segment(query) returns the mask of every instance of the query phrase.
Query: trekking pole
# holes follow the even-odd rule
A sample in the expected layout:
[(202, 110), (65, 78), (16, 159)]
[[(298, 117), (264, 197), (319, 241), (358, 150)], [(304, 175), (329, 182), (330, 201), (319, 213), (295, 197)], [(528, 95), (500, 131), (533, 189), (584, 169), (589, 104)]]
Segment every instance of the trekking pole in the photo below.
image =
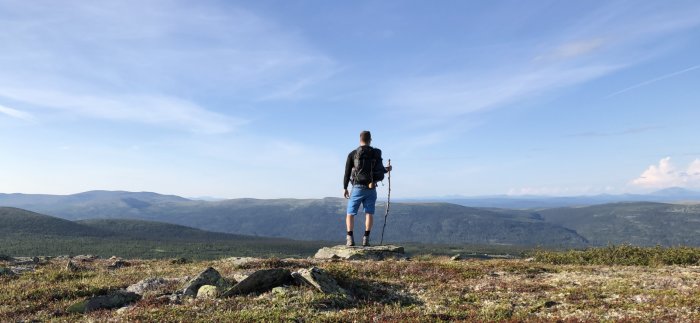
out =
[[(380, 245), (382, 245), (383, 241), (384, 233), (386, 225), (386, 223), (390, 208), (390, 204), (391, 186), (391, 171), (389, 171), (388, 174), (388, 192), (387, 201), (384, 219), (381, 236)], [(392, 160), (388, 159), (388, 166), (391, 166), (391, 161)]]

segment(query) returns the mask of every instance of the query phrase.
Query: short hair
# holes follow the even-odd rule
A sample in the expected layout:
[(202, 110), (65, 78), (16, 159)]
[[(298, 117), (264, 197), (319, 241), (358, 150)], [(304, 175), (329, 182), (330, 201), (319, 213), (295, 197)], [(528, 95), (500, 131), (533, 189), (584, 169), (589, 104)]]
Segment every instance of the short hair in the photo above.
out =
[(360, 133), (360, 140), (365, 143), (368, 143), (372, 140), (370, 131), (365, 130)]

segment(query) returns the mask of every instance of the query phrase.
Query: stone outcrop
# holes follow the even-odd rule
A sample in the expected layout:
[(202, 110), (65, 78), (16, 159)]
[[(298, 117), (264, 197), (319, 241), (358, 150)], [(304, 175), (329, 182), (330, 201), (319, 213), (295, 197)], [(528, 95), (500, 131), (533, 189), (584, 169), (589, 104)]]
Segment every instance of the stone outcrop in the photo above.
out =
[(148, 292), (154, 292), (158, 290), (171, 284), (180, 283), (182, 279), (174, 278), (161, 278), (157, 277), (155, 278), (150, 278), (144, 279), (138, 282), (127, 287), (126, 291), (135, 293), (143, 296), (145, 294)]
[(104, 309), (110, 309), (119, 308), (134, 302), (140, 300), (141, 296), (135, 293), (121, 290), (105, 295), (96, 296), (81, 302), (71, 305), (67, 310), (68, 313), (86, 313), (97, 310)]
[(69, 260), (66, 265), (65, 270), (69, 272), (76, 272), (81, 270), (81, 268), (71, 260)]
[(131, 264), (121, 259), (117, 259), (111, 264), (107, 267), (107, 268), (111, 270), (118, 269), (124, 267), (126, 267), (130, 265)]
[(301, 269), (293, 273), (292, 276), (298, 283), (309, 285), (321, 292), (327, 294), (340, 294), (349, 297), (349, 294), (337, 284), (337, 281), (322, 269), (317, 267), (313, 267), (309, 269)]
[(0, 277), (3, 276), (14, 276), (15, 274), (10, 268), (2, 267), (0, 267)]
[(231, 257), (224, 260), (233, 264), (233, 265), (237, 267), (241, 267), (249, 263), (250, 263), (262, 260), (260, 258), (248, 257)]
[(315, 254), (314, 258), (319, 259), (335, 259), (358, 260), (374, 260), (397, 259), (405, 259), (407, 258), (404, 253), (404, 248), (400, 246), (390, 245), (363, 247), (356, 246), (350, 247), (343, 245), (337, 245), (339, 246), (327, 247), (322, 248)]
[(199, 288), (204, 285), (212, 285), (224, 288), (227, 284), (218, 271), (211, 267), (209, 267), (201, 272), (187, 283), (187, 284), (183, 290), (183, 294), (187, 296), (196, 296)]
[(259, 270), (254, 272), (231, 288), (224, 292), (222, 296), (227, 297), (258, 292), (264, 292), (292, 281), (291, 273), (288, 269), (276, 268), (274, 269), (269, 269)]

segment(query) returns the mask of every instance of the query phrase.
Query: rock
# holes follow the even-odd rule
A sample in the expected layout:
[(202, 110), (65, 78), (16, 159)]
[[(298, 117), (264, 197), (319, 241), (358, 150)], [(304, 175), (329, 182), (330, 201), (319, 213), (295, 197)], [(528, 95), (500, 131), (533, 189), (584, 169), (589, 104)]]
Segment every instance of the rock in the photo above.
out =
[(15, 266), (11, 267), (11, 270), (16, 274), (21, 274), (27, 272), (33, 272), (35, 271), (35, 267), (34, 265), (30, 265), (28, 266)]
[(143, 296), (147, 292), (151, 291), (155, 291), (171, 283), (180, 282), (180, 279), (176, 278), (148, 278), (140, 281), (127, 287), (126, 290)]
[(260, 258), (248, 257), (233, 257), (225, 259), (225, 261), (230, 262), (235, 266), (237, 267), (241, 267), (249, 263), (250, 263), (262, 260)]
[(69, 313), (86, 313), (97, 310), (104, 309), (110, 309), (119, 308), (139, 300), (142, 299), (140, 295), (122, 290), (120, 290), (106, 295), (96, 296), (81, 302), (71, 305), (66, 311)]
[(248, 271), (246, 272), (238, 272), (233, 274), (234, 279), (238, 282), (245, 280), (248, 276), (254, 272), (255, 271)]
[(34, 256), (32, 259), (32, 262), (34, 263), (38, 263), (42, 260), (38, 257)]
[(183, 293), (186, 296), (196, 296), (199, 288), (204, 285), (212, 285), (217, 286), (222, 288), (226, 287), (226, 283), (223, 279), (218, 271), (211, 267), (209, 267), (201, 272), (187, 283), (186, 287), (184, 288)]
[(123, 260), (117, 260), (107, 267), (107, 268), (112, 270), (117, 269), (124, 267), (126, 267), (130, 265), (131, 264)]
[(0, 261), (14, 261), (14, 258), (10, 256), (2, 254), (0, 254)]
[(170, 260), (170, 264), (185, 264), (189, 262), (188, 259), (181, 257), (177, 258), (175, 258)]
[(404, 253), (404, 248), (400, 246), (390, 245), (363, 247), (358, 247), (356, 246), (350, 247), (343, 245), (337, 245), (339, 246), (327, 247), (322, 248), (315, 254), (314, 258), (319, 259), (330, 259), (339, 258), (349, 260), (373, 260), (396, 259), (405, 259), (407, 258)]
[(222, 296), (227, 297), (235, 295), (247, 294), (255, 292), (262, 292), (267, 291), (275, 287), (280, 286), (291, 281), (292, 280), (291, 273), (288, 269), (276, 268), (274, 269), (268, 269), (255, 271), (246, 278), (235, 285), (224, 293)]
[(82, 269), (71, 260), (69, 260), (66, 265), (65, 270), (69, 272), (76, 272)]
[(321, 292), (327, 294), (339, 294), (348, 296), (347, 292), (337, 284), (336, 280), (333, 278), (322, 269), (317, 267), (313, 267), (309, 269), (300, 269), (292, 274), (296, 281), (300, 283), (309, 285)]
[(80, 255), (73, 257), (74, 260), (84, 262), (91, 262), (99, 258), (99, 256), (93, 255)]
[(0, 267), (0, 277), (5, 276), (13, 276), (15, 275), (14, 271), (13, 271), (9, 268), (4, 267)]
[(164, 301), (168, 303), (175, 304), (182, 304), (182, 302), (183, 296), (181, 290), (177, 292), (169, 295), (163, 295), (156, 298), (158, 300)]
[(210, 299), (214, 299), (218, 297), (220, 293), (217, 287), (212, 285), (203, 285), (198, 290), (196, 298)]
[(457, 261), (462, 260), (462, 256), (461, 254), (457, 254), (452, 257), (451, 258), (452, 261)]

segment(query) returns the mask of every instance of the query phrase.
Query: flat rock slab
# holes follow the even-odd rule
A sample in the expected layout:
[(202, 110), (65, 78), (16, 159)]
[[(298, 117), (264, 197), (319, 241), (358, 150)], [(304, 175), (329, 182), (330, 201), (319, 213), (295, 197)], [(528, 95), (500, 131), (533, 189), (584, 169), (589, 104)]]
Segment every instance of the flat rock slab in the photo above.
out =
[(293, 273), (292, 275), (298, 282), (312, 286), (319, 291), (326, 294), (340, 294), (348, 297), (348, 293), (336, 283), (338, 282), (321, 268), (315, 267), (308, 269), (301, 269)]
[(396, 259), (406, 259), (403, 247), (394, 245), (372, 246), (367, 247), (338, 245), (339, 246), (327, 247), (322, 248), (315, 254), (314, 258), (319, 259), (335, 259), (358, 260), (373, 260)]
[(154, 292), (158, 290), (171, 284), (182, 283), (182, 280), (178, 278), (166, 278), (155, 277), (151, 278), (144, 279), (138, 282), (127, 287), (126, 291), (135, 293), (143, 296), (145, 293), (153, 291)]
[(292, 278), (290, 270), (279, 268), (260, 270), (254, 272), (225, 292), (222, 296), (227, 297), (235, 295), (241, 295), (256, 292), (263, 292), (290, 282)]

